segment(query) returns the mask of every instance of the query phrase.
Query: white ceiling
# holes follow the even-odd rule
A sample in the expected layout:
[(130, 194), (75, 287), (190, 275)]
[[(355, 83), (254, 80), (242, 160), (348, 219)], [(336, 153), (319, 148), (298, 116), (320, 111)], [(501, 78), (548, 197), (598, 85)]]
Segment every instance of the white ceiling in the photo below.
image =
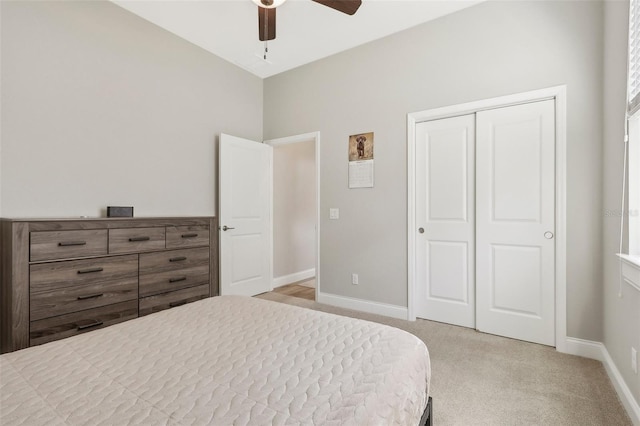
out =
[(276, 39), (269, 42), (267, 60), (263, 60), (264, 42), (258, 41), (258, 17), (257, 6), (249, 0), (175, 0), (169, 1), (147, 0), (111, 0), (116, 4), (145, 19), (227, 60), (260, 77), (265, 78), (388, 35), (476, 4), (485, 0), (364, 0), (356, 14), (350, 16), (309, 0), (289, 0), (277, 8), (277, 21)]

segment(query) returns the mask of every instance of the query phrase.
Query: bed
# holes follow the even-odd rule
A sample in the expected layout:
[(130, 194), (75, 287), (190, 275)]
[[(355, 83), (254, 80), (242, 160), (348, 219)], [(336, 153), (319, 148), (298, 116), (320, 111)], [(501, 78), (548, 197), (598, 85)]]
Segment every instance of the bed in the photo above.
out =
[(429, 398), (430, 362), (426, 346), (417, 337), (392, 327), (268, 301), (238, 296), (221, 296), (203, 300), (84, 334), (0, 356), (0, 425), (121, 425), (138, 424), (161, 425), (291, 425), (378, 424), (417, 425), (431, 422)]

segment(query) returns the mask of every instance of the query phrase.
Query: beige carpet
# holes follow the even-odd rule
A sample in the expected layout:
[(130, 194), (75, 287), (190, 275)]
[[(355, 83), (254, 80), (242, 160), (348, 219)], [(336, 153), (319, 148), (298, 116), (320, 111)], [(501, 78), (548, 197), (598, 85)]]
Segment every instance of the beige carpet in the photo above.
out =
[(553, 348), (480, 333), (470, 329), (424, 320), (411, 322), (332, 307), (311, 301), (274, 293), (264, 293), (260, 298), (386, 324), (408, 331), (423, 340), (429, 349), (432, 365), (431, 395), (434, 401), (434, 422), (435, 426), (448, 425), (626, 425), (632, 424), (618, 398), (601, 362), (559, 353)]

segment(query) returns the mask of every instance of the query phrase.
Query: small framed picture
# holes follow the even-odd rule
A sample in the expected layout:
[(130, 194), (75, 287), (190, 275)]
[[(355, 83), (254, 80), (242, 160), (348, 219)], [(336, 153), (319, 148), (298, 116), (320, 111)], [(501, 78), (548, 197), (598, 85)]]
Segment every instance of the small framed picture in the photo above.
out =
[(374, 146), (373, 141), (374, 135), (373, 131), (368, 133), (358, 134), (349, 136), (349, 162), (355, 161), (372, 160), (374, 157), (373, 150)]

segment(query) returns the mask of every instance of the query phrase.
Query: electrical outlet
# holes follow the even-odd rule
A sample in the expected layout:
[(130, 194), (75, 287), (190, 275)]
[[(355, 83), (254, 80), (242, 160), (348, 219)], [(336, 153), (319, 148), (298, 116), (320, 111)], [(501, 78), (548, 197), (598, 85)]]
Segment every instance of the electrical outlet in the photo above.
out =
[(639, 373), (638, 372), (637, 359), (637, 351), (636, 349), (632, 347), (631, 349), (632, 363), (632, 369), (635, 374)]
[(358, 274), (354, 274), (356, 273), (352, 274), (352, 284), (354, 285), (358, 285), (359, 283), (359, 279)]

